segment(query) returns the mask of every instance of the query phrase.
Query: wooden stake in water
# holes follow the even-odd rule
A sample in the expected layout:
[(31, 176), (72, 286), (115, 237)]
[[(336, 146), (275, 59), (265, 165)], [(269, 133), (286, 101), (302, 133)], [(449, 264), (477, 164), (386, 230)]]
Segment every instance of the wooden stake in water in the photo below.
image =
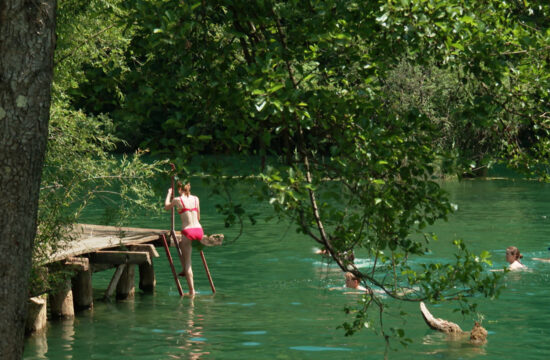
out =
[(169, 249), (169, 247), (164, 234), (162, 234), (163, 245), (165, 249), (170, 266), (178, 289), (180, 296), (184, 295), (178, 276), (174, 266), (172, 258)]
[(203, 264), (209, 281), (213, 294), (214, 293), (216, 292), (214, 284), (205, 258), (204, 254), (202, 250), (200, 250), (200, 253)]
[[(175, 232), (175, 211), (173, 206), (171, 212), (171, 225), (170, 236), (173, 243), (174, 243), (183, 269), (185, 269), (185, 263), (183, 254), (181, 249), (180, 244)], [(175, 176), (176, 175), (172, 175), (171, 180), (171, 185), (172, 193), (170, 201), (172, 201), (175, 196)], [(175, 165), (171, 163), (172, 172), (175, 174), (176, 170)]]

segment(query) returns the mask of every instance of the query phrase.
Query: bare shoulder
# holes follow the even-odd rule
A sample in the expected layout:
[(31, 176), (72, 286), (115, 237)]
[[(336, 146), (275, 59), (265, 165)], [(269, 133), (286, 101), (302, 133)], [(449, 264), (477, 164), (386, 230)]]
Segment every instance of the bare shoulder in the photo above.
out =
[(513, 263), (509, 265), (509, 270), (513, 271), (516, 270), (526, 270), (527, 268), (528, 267), (524, 265), (517, 261), (514, 261)]

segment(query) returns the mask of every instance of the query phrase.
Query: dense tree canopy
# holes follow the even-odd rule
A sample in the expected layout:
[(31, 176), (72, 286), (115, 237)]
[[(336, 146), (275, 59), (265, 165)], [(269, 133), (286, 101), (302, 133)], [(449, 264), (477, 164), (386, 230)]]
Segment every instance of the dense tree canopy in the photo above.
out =
[[(179, 139), (202, 142), (209, 151), (243, 149), (262, 153), (271, 149), (277, 154), (292, 146), (292, 137), (277, 115), (295, 109), (306, 111), (320, 103), (329, 108), (345, 100), (367, 104), (366, 113), (382, 104), (394, 115), (416, 109), (431, 119), (444, 134), (442, 148), (456, 151), (465, 163), (484, 166), (492, 159), (523, 154), (524, 149), (538, 146), (545, 129), (547, 98), (547, 5), (543, 2), (467, 2), (454, 1), (405, 1), (364, 3), (353, 1), (323, 2), (221, 2), (190, 3), (142, 1), (127, 2), (122, 17), (125, 34), (135, 34), (123, 47), (125, 55), (115, 57), (110, 67), (93, 62), (86, 76), (91, 79), (78, 87), (73, 101), (93, 112), (111, 112), (121, 131), (132, 144), (177, 149)], [(405, 103), (394, 91), (399, 84), (413, 91)], [(400, 84), (398, 72), (409, 84)], [(530, 164), (528, 157), (517, 163)], [(257, 129), (259, 122), (266, 131)]]
[[(217, 153), (261, 156), (264, 164), (254, 179), (243, 177), (239, 181), (252, 181), (258, 198), (269, 201), (280, 216), (296, 223), (299, 230), (324, 246), (343, 270), (355, 272), (368, 288), (378, 288), (394, 298), (408, 301), (460, 299), (476, 294), (495, 296), (497, 275), (483, 275), (483, 262), (490, 262), (487, 252), (476, 257), (458, 240), (456, 262), (413, 268), (407, 263), (412, 256), (422, 256), (432, 235), (423, 233), (426, 226), (446, 217), (453, 207), (435, 180), (442, 175), (481, 169), (499, 161), (547, 178), (549, 153), (549, 5), (546, 1), (416, 0), (382, 1), (157, 1), (72, 1), (62, 3), (57, 61), (60, 70), (56, 83), (61, 106), (71, 111), (81, 110), (88, 116), (110, 115), (119, 135), (129, 144), (118, 149), (146, 147), (171, 156), (184, 166), (194, 154)], [(363, 327), (373, 303), (382, 311), (384, 300), (370, 293), (352, 323), (345, 325), (348, 334)], [(366, 251), (374, 261), (369, 271), (360, 271), (341, 254), (356, 249)], [(228, 216), (228, 225), (245, 211), (236, 203), (219, 206)], [(227, 188), (236, 179), (218, 178)]]

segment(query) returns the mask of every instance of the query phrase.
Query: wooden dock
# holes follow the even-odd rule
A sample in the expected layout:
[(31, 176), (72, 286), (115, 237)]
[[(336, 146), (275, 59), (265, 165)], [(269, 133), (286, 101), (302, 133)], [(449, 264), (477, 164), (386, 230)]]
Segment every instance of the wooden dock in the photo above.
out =
[(78, 224), (74, 226), (73, 235), (75, 239), (70, 246), (59, 251), (50, 257), (50, 262), (58, 261), (72, 257), (88, 254), (103, 250), (112, 248), (151, 243), (155, 243), (159, 241), (160, 236), (169, 234), (171, 230), (148, 229), (125, 227), (102, 226), (98, 225), (82, 224)]
[[(104, 300), (110, 300), (116, 292), (116, 300), (124, 300), (133, 299), (135, 292), (135, 267), (139, 267), (139, 287), (142, 291), (149, 292), (153, 291), (156, 285), (153, 259), (159, 257), (156, 247), (161, 246), (163, 237), (170, 239), (170, 230), (104, 226), (85, 224), (76, 224), (71, 234), (74, 240), (49, 257), (48, 263), (58, 262), (74, 272), (74, 276), (69, 280), (61, 290), (56, 293), (30, 299), (27, 327), (28, 332), (38, 331), (46, 325), (47, 303), (50, 303), (50, 316), (55, 318), (60, 317), (73, 317), (76, 311), (93, 307), (92, 274), (96, 272), (116, 268), (110, 283), (103, 296)], [(206, 236), (201, 243), (206, 246), (222, 245), (223, 235)], [(170, 246), (176, 245), (171, 241)]]

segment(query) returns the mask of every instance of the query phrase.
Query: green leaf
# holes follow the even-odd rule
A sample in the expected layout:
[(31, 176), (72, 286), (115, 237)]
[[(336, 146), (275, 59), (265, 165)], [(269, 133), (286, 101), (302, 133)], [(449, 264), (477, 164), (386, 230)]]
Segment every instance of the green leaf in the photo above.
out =
[(271, 87), (268, 91), (269, 93), (273, 93), (280, 89), (284, 87), (284, 85), (282, 84), (278, 84), (276, 85)]

